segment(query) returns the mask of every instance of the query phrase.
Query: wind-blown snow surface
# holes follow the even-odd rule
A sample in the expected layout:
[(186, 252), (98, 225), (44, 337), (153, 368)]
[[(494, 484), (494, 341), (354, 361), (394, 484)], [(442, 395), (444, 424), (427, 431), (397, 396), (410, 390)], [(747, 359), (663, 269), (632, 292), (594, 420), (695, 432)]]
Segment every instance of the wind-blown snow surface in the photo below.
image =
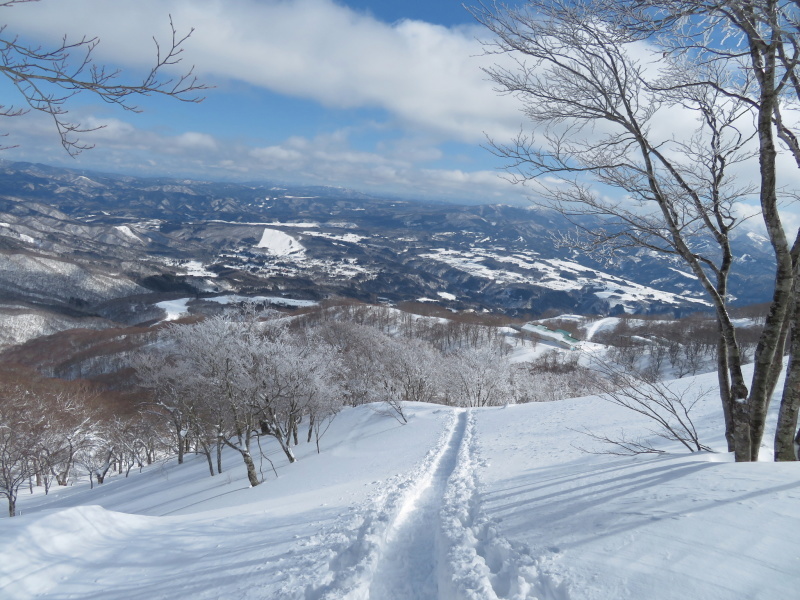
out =
[[(648, 423), (595, 397), (488, 409), (454, 409), (430, 405), (408, 405), (408, 426), (368, 406), (345, 410), (333, 421), (318, 456), (311, 445), (300, 445), (298, 463), (287, 466), (272, 446), (266, 447), (279, 472), (277, 479), (266, 462), (261, 466), (267, 482), (251, 489), (234, 455), (225, 455), (227, 473), (210, 478), (203, 460), (157, 465), (127, 479), (117, 477), (91, 491), (83, 485), (19, 499), (22, 516), (0, 521), (0, 598), (151, 599), (155, 598), (422, 599), (504, 599), (577, 600), (702, 598), (711, 600), (795, 598), (800, 581), (800, 555), (795, 538), (800, 526), (800, 464), (734, 464), (726, 454), (687, 455), (673, 445), (666, 456), (625, 458), (582, 453), (576, 446), (594, 446), (592, 441), (573, 430), (585, 427), (611, 436), (623, 427), (628, 435), (647, 435)], [(712, 397), (699, 403), (695, 414), (705, 442), (720, 447), (718, 402)], [(680, 381), (694, 389), (713, 386), (713, 375)]]

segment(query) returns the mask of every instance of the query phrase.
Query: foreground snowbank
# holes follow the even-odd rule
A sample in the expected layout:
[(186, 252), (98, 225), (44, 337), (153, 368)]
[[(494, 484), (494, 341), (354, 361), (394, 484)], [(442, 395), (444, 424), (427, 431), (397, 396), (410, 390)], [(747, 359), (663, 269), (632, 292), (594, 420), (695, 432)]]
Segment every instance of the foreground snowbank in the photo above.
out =
[[(279, 463), (280, 453), (268, 448), (279, 477), (264, 463), (265, 484), (250, 489), (234, 455), (226, 455), (229, 471), (211, 479), (201, 459), (179, 467), (171, 462), (90, 490), (83, 485), (20, 499), (21, 518), (0, 520), (0, 598), (181, 598), (416, 599), (561, 599), (793, 598), (800, 583), (800, 555), (793, 540), (800, 527), (800, 464), (732, 464), (725, 454), (686, 455), (671, 445), (667, 456), (626, 458), (587, 454), (576, 447), (595, 444), (575, 430), (646, 435), (650, 423), (596, 398), (468, 411), (421, 404), (408, 407), (408, 426), (367, 406), (344, 411), (332, 424), (318, 456), (311, 446), (301, 446), (297, 465)], [(719, 410), (713, 398), (698, 405), (695, 416), (705, 442), (719, 448)], [(713, 376), (684, 380), (693, 389), (713, 385)]]
[[(800, 528), (800, 463), (735, 464), (724, 454), (623, 457), (587, 455), (566, 443), (565, 426), (589, 427), (596, 431), (636, 431), (637, 420), (596, 399), (564, 401), (559, 410), (528, 411), (523, 406), (483, 413), (479, 419), (481, 510), (491, 517), (495, 535), (506, 540), (521, 562), (532, 565), (525, 574), (533, 597), (544, 599), (642, 599), (701, 598), (708, 600), (796, 597), (800, 576), (800, 554), (789, 533)], [(583, 446), (591, 443), (575, 433), (572, 440)], [(524, 433), (532, 428), (537, 432), (532, 444)], [(705, 420), (707, 438), (714, 437)]]

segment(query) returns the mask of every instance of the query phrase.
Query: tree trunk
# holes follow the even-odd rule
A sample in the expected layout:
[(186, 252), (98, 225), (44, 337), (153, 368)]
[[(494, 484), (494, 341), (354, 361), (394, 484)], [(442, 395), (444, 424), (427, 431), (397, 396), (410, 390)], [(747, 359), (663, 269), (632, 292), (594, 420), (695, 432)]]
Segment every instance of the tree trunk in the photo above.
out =
[(246, 467), (249, 482), (252, 488), (260, 484), (255, 466), (250, 453), (250, 437), (249, 433), (244, 435), (245, 448), (239, 447), (223, 437), (223, 442), (228, 446), (234, 449), (241, 454), (244, 463)]
[(795, 436), (800, 434), (797, 429), (798, 415), (798, 409), (800, 409), (800, 296), (797, 292), (799, 282), (795, 281), (795, 304), (792, 312), (790, 356), (779, 413), (774, 442), (774, 461), (794, 461), (798, 459)]
[(16, 495), (12, 492), (7, 493), (8, 505), (8, 509), (9, 517), (13, 517), (16, 516)]
[(178, 464), (184, 464), (184, 442), (182, 434), (182, 429), (181, 431), (180, 426), (177, 431), (177, 440), (178, 460)]
[(776, 150), (774, 137), (773, 120), (774, 109), (778, 102), (778, 92), (776, 88), (776, 50), (773, 44), (763, 48), (751, 37), (750, 50), (754, 71), (760, 90), (757, 125), (759, 145), (760, 191), (760, 201), (764, 223), (776, 257), (776, 277), (773, 299), (754, 359), (754, 373), (747, 405), (751, 429), (749, 438), (750, 448), (748, 452), (736, 447), (737, 462), (739, 455), (749, 455), (749, 460), (757, 460), (763, 434), (770, 398), (777, 376), (772, 368), (773, 361), (783, 359), (778, 347), (782, 339), (782, 333), (793, 290), (793, 267), (791, 253), (780, 218), (777, 202)]
[(284, 433), (276, 421), (273, 421), (271, 429), (280, 446), (290, 463), (296, 462), (296, 458), (293, 453), (290, 446), (291, 432)]
[(249, 451), (243, 451), (242, 454), (244, 462), (246, 466), (248, 478), (251, 487), (257, 486), (260, 482), (258, 478), (254, 463), (251, 456)]
[(795, 453), (797, 456), (799, 460), (800, 458), (800, 430), (798, 430), (797, 434), (794, 441), (794, 447)]
[[(721, 334), (717, 343), (717, 369), (720, 397), (722, 403), (725, 428), (725, 436), (727, 444), (727, 452), (734, 452), (735, 448), (734, 433), (734, 425), (732, 416), (731, 399), (731, 386), (726, 346)], [(718, 326), (721, 333), (722, 328), (718, 318)]]
[[(783, 360), (790, 331), (792, 330), (792, 323), (795, 310), (790, 297), (788, 300), (789, 306), (784, 316), (784, 321), (775, 344), (773, 359), (769, 365), (765, 377), (765, 381), (763, 401), (752, 406), (751, 420), (753, 455), (753, 460), (757, 460), (766, 424), (768, 409), (783, 370)], [(757, 434), (758, 439), (754, 438)]]
[(212, 477), (215, 475), (213, 462), (212, 457), (211, 449), (209, 445), (204, 442), (201, 442), (202, 451), (207, 460), (208, 467), (210, 472), (210, 476)]

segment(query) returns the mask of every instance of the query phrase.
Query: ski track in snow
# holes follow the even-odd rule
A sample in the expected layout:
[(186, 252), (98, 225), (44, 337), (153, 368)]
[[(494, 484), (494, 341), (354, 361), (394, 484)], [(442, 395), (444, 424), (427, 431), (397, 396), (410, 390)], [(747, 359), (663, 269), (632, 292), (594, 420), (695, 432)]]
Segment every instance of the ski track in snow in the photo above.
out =
[(469, 410), (464, 436), (459, 449), (455, 467), (450, 477), (442, 500), (441, 517), (442, 545), (445, 550), (444, 560), (450, 572), (447, 578), (441, 580), (438, 598), (442, 600), (566, 600), (566, 597), (553, 590), (550, 582), (538, 572), (535, 562), (526, 547), (515, 546), (498, 534), (496, 524), (483, 512), (479, 490), (478, 471), (484, 463), (479, 457), (475, 414)]
[(585, 335), (585, 341), (591, 341), (594, 336), (598, 331), (618, 322), (620, 320), (616, 317), (609, 317), (600, 319), (592, 323), (588, 328)]
[(465, 435), (467, 420), (467, 412), (461, 412), (447, 442), (438, 454), (429, 471), (419, 480), (403, 502), (400, 511), (389, 528), (385, 545), (373, 576), (369, 592), (369, 599), (400, 600), (433, 600), (438, 598), (438, 577), (441, 563), (438, 551), (439, 543), (440, 509), (448, 480), (455, 468), (459, 450)]
[[(309, 600), (365, 600), (382, 598), (378, 595), (372, 596), (370, 588), (378, 572), (378, 578), (391, 575), (384, 570), (386, 552), (400, 552), (397, 534), (421, 494), (431, 485), (434, 474), (448, 452), (453, 447), (457, 448), (460, 440), (457, 430), (463, 431), (465, 427), (457, 425), (465, 418), (454, 412), (438, 441), (419, 464), (409, 472), (391, 478), (374, 494), (364, 502), (354, 507), (328, 531), (311, 541), (327, 552), (311, 554), (309, 560), (297, 565), (288, 578), (281, 597)], [(403, 600), (413, 600), (427, 596), (405, 596)], [(436, 497), (427, 499), (429, 504), (437, 506)], [(434, 557), (426, 556), (419, 561), (433, 562)], [(425, 535), (435, 535), (435, 529), (428, 528)], [(319, 555), (327, 559), (324, 563), (319, 560)]]
[(392, 478), (366, 502), (354, 507), (329, 530), (309, 542), (321, 551), (306, 554), (307, 559), (296, 564), (287, 578), (281, 597), (316, 600), (562, 600), (538, 574), (534, 560), (525, 549), (516, 549), (496, 532), (492, 522), (481, 510), (477, 474), (481, 460), (477, 457), (476, 420), (472, 410), (456, 411), (437, 443), (416, 468), (409, 473)]

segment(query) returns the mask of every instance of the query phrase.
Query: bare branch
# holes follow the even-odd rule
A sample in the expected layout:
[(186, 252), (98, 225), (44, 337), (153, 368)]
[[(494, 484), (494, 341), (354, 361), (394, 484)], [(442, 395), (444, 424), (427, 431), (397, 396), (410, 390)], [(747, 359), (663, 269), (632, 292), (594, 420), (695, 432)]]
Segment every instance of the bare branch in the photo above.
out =
[[(107, 103), (116, 105), (127, 111), (141, 112), (131, 101), (133, 97), (157, 95), (169, 96), (183, 102), (196, 103), (204, 99), (199, 93), (209, 88), (198, 81), (193, 68), (178, 76), (162, 76), (164, 71), (180, 63), (185, 43), (193, 33), (193, 29), (183, 36), (178, 33), (170, 15), (171, 40), (164, 47), (154, 38), (156, 53), (155, 63), (141, 81), (129, 83), (121, 81), (122, 71), (94, 63), (92, 55), (100, 39), (84, 37), (77, 41), (70, 41), (65, 37), (57, 47), (49, 49), (25, 45), (16, 37), (7, 35), (7, 26), (0, 27), (0, 74), (4, 76), (15, 86), (28, 108), (4, 107), (0, 116), (22, 116), (31, 110), (50, 116), (65, 150), (74, 157), (93, 145), (81, 142), (82, 135), (101, 128), (85, 126), (69, 119), (68, 103), (76, 95), (86, 93)], [(14, 0), (0, 3), (1, 7), (36, 0)]]

